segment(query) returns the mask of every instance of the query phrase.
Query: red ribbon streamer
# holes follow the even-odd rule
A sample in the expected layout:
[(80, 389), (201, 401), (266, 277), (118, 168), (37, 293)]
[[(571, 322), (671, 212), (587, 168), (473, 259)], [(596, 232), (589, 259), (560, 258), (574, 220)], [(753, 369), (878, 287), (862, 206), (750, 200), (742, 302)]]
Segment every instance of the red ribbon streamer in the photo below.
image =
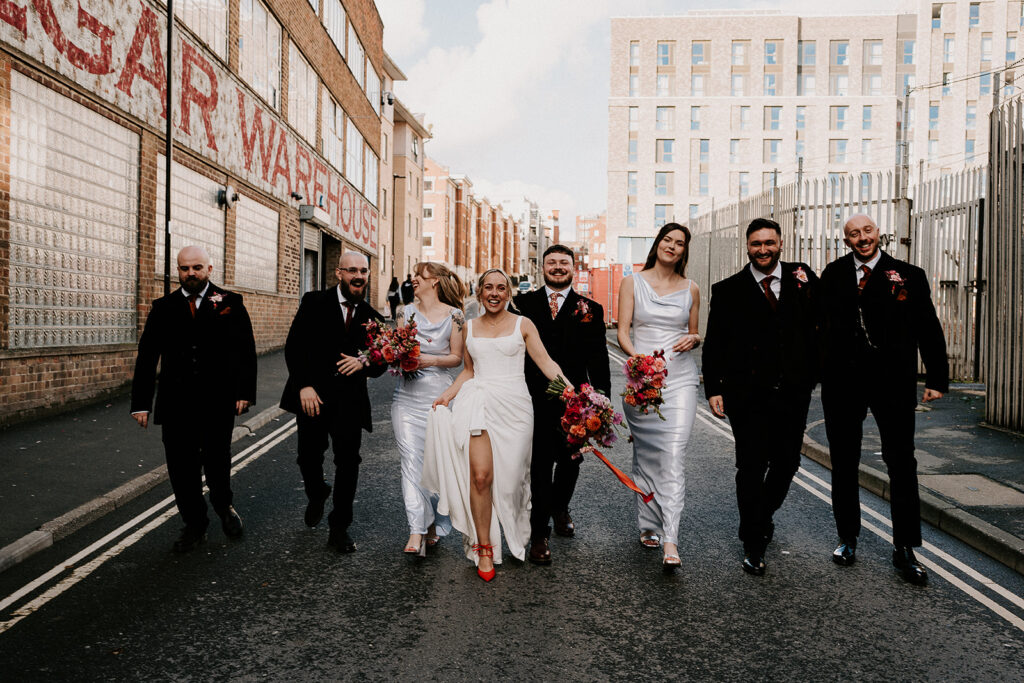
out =
[(654, 492), (644, 493), (631, 478), (614, 465), (598, 450), (592, 448), (588, 449), (605, 464), (626, 487), (640, 495), (644, 503), (649, 503), (654, 497)]

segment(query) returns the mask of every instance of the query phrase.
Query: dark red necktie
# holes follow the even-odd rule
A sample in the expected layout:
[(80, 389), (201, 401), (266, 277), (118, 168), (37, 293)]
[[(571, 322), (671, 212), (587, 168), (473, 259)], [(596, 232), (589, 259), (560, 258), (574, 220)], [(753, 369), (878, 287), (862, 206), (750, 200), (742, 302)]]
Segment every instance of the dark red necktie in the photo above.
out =
[(345, 308), (346, 312), (345, 319), (345, 328), (347, 332), (350, 329), (351, 323), (354, 316), (354, 311), (355, 307), (353, 303), (346, 300), (343, 304)]
[(872, 272), (870, 267), (866, 265), (862, 265), (860, 269), (863, 273), (858, 283), (858, 289), (859, 293), (863, 291)]
[(762, 279), (761, 284), (767, 299), (773, 311), (777, 311), (778, 300), (771, 288), (771, 283), (774, 278), (775, 277), (770, 275)]
[(192, 317), (195, 318), (197, 310), (196, 300), (198, 296), (197, 294), (190, 294), (188, 297), (188, 301)]

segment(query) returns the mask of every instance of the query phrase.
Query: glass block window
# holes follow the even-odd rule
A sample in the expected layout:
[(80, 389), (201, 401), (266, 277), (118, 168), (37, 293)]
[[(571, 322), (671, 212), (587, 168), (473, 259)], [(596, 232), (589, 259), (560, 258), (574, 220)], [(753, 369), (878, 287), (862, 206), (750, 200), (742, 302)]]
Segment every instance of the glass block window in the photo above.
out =
[(289, 59), (288, 118), (289, 122), (306, 141), (311, 143), (315, 142), (316, 128), (316, 108), (318, 85), (318, 80), (316, 74), (297, 48), (293, 42), (290, 46)]
[(136, 134), (12, 70), (10, 90), (9, 339), (11, 349), (130, 343), (136, 342), (136, 283), (139, 138)]
[(277, 269), (279, 212), (245, 196), (241, 196), (236, 206), (235, 279), (235, 284), (241, 287), (270, 292), (277, 292)]
[(323, 110), (321, 118), (321, 153), (333, 167), (342, 173), (344, 167), (344, 141), (345, 119), (344, 112), (340, 105), (329, 95), (325, 89), (322, 100), (323, 104)]
[(346, 34), (346, 12), (341, 0), (325, 0), (324, 11), (322, 21), (331, 39), (338, 51), (343, 57), (346, 53), (346, 48), (345, 44)]
[(377, 197), (378, 193), (379, 175), (379, 159), (370, 146), (366, 144), (364, 152), (364, 188), (363, 193), (370, 204), (377, 206), (378, 201)]
[(352, 120), (348, 118), (347, 125), (346, 156), (346, 166), (345, 175), (351, 184), (359, 191), (363, 191), (363, 156), (364, 140)]
[(363, 46), (359, 40), (354, 28), (350, 22), (349, 26), (347, 62), (350, 70), (355, 78), (361, 89), (365, 89), (364, 71), (365, 53)]
[(226, 61), (228, 57), (227, 50), (227, 29), (228, 11), (227, 0), (179, 0), (174, 5), (175, 15), (179, 18), (206, 43), (217, 56)]
[[(225, 217), (224, 212), (217, 208), (216, 198), (221, 186), (216, 182), (174, 161), (172, 165), (172, 223), (171, 246), (172, 282), (176, 281), (175, 265), (178, 252), (185, 246), (196, 245), (204, 247), (211, 256), (215, 281), (223, 282)], [(163, 235), (165, 194), (165, 156), (158, 155), (156, 223), (157, 229), (155, 273), (159, 276), (163, 275), (164, 245)]]

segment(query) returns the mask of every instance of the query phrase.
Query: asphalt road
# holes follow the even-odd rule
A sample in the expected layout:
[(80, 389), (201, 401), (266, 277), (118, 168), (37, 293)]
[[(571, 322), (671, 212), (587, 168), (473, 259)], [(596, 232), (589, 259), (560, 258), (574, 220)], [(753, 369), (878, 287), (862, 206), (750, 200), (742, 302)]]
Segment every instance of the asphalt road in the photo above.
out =
[[(247, 521), (245, 538), (230, 543), (213, 524), (207, 544), (183, 557), (169, 551), (180, 527), (165, 484), (0, 576), (0, 680), (355, 680), (408, 679), (614, 680), (618, 679), (777, 680), (1020, 680), (1024, 649), (1024, 578), (929, 527), (921, 557), (930, 562), (931, 584), (924, 588), (906, 585), (890, 567), (888, 541), (866, 526), (855, 566), (841, 569), (829, 561), (835, 538), (828, 498), (829, 473), (807, 460), (777, 521), (766, 577), (749, 577), (740, 570), (742, 551), (736, 535), (732, 444), (722, 424), (699, 412), (687, 462), (687, 504), (680, 528), (681, 572), (662, 575), (659, 554), (638, 544), (633, 498), (598, 461), (587, 460), (572, 508), (578, 531), (576, 539), (553, 538), (554, 565), (540, 568), (508, 558), (491, 584), (482, 583), (461, 553), (459, 537), (446, 539), (423, 561), (401, 554), (407, 532), (399, 485), (399, 465), (389, 422), (390, 377), (372, 382), (375, 432), (365, 438), (353, 536), (360, 551), (343, 557), (325, 549), (326, 528), (308, 529), (301, 523), (304, 504), (290, 417), (271, 424), (255, 437), (237, 443), (236, 506)], [(865, 494), (867, 524), (885, 535), (888, 504)], [(628, 472), (631, 447), (623, 441), (606, 453)]]

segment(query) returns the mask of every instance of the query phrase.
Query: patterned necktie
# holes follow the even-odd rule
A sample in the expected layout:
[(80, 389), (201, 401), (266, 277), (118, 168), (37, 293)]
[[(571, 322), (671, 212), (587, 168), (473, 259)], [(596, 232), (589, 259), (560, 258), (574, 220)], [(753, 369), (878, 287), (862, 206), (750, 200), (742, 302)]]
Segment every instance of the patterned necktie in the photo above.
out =
[(345, 308), (345, 328), (347, 332), (350, 329), (352, 320), (354, 316), (355, 306), (352, 302), (346, 301), (342, 303)]
[(195, 318), (197, 310), (197, 306), (196, 301), (198, 294), (193, 293), (188, 296), (188, 301), (192, 317)]
[(560, 293), (551, 293), (549, 296), (550, 301), (549, 303), (552, 319), (556, 318), (559, 311), (558, 300)]
[(858, 283), (858, 293), (862, 293), (872, 272), (870, 267), (866, 265), (862, 265), (860, 269), (863, 273)]
[(770, 285), (774, 278), (774, 276), (769, 275), (762, 279), (761, 284), (765, 294), (765, 296), (769, 303), (773, 311), (777, 311), (778, 300)]

